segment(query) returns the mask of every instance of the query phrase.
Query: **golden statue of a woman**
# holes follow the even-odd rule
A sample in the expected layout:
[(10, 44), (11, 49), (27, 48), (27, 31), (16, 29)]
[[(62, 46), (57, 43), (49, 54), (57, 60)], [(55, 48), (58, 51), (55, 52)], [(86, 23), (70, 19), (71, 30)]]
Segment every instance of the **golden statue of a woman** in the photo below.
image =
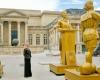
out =
[[(83, 40), (86, 46), (88, 52), (86, 52), (86, 63), (82, 66), (81, 67), (81, 73), (84, 74), (92, 74), (90, 73), (95, 72), (93, 71), (92, 70), (93, 67), (91, 67), (92, 65), (92, 61), (93, 51), (97, 44), (97, 40), (98, 36), (97, 28), (100, 18), (100, 14), (98, 14), (98, 13), (94, 11), (93, 1), (92, 0), (88, 0), (85, 5), (84, 9), (86, 10), (86, 13), (81, 16), (81, 27), (83, 35)], [(88, 68), (87, 70), (85, 69)], [(87, 66), (86, 64), (87, 62)]]
[(60, 45), (59, 44), (60, 48), (61, 60), (61, 64), (66, 65), (71, 65), (69, 66), (74, 65), (76, 65), (75, 48), (75, 35), (73, 35), (73, 32), (75, 31), (72, 31), (73, 29), (69, 22), (68, 17), (68, 15), (66, 11), (62, 11), (64, 12), (61, 12), (61, 16), (62, 20), (61, 18), (58, 22), (58, 24), (57, 28), (60, 33), (60, 43), (59, 41)]

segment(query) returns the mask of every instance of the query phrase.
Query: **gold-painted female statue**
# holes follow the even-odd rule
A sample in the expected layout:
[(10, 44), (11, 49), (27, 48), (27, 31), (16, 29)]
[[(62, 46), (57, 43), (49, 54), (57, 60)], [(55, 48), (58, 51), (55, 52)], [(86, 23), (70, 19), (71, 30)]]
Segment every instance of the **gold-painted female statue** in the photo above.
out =
[(61, 18), (58, 22), (58, 24), (57, 28), (60, 33), (60, 43), (59, 41), (60, 45), (61, 61), (61, 64), (66, 65), (71, 65), (69, 66), (74, 65), (76, 65), (75, 48), (75, 35), (73, 35), (73, 32), (75, 31), (72, 31), (73, 29), (70, 23), (69, 24), (68, 15), (66, 11), (64, 11), (60, 13), (62, 14), (60, 15), (62, 19)]
[(86, 63), (82, 66), (81, 67), (81, 73), (84, 74), (90, 74), (94, 72), (92, 69), (93, 67), (94, 71), (96, 69), (94, 65), (93, 66), (92, 61), (93, 51), (97, 44), (97, 40), (98, 36), (97, 28), (100, 18), (100, 14), (98, 14), (98, 13), (94, 11), (93, 1), (92, 0), (88, 0), (85, 5), (84, 9), (86, 10), (86, 13), (81, 16), (81, 27), (83, 35), (83, 40), (85, 44), (87, 49), (86, 56)]

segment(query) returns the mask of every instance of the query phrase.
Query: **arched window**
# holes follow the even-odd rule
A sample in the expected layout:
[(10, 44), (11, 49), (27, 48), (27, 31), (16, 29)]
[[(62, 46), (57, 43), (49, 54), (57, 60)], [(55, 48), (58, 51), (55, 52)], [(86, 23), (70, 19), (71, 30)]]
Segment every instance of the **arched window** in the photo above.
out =
[(44, 39), (43, 42), (44, 40), (44, 45), (47, 45), (48, 41), (47, 36), (47, 34), (44, 34), (43, 39)]
[(36, 34), (36, 45), (40, 45), (40, 34)]

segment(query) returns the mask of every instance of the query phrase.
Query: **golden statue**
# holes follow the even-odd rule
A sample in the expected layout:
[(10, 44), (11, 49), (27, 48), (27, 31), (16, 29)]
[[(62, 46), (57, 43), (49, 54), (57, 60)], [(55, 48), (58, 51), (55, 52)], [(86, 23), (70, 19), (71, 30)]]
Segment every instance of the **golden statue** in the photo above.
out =
[(95, 72), (96, 68), (95, 65), (92, 64), (92, 61), (93, 51), (97, 44), (97, 40), (98, 36), (97, 28), (100, 18), (100, 14), (98, 14), (98, 13), (94, 11), (93, 1), (92, 0), (88, 0), (85, 5), (84, 9), (86, 10), (86, 13), (81, 16), (81, 28), (83, 36), (83, 40), (86, 46), (88, 52), (86, 52), (86, 63), (81, 66), (80, 70), (81, 74), (90, 74), (94, 72)]
[(76, 31), (73, 31), (73, 29), (69, 22), (68, 17), (68, 15), (66, 11), (64, 11), (60, 13), (62, 14), (60, 15), (62, 19), (59, 20), (57, 24), (58, 24), (57, 29), (60, 33), (60, 42), (59, 40), (60, 46), (59, 44), (60, 48), (61, 60), (61, 64), (66, 65), (67, 65), (71, 66), (76, 65), (75, 49), (75, 33), (74, 34), (73, 36), (73, 32), (74, 32)]

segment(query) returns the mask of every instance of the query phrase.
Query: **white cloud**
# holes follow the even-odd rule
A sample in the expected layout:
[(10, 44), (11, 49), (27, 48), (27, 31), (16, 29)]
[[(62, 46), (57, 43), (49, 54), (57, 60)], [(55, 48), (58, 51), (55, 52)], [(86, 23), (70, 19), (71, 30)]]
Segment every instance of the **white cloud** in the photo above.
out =
[(11, 8), (24, 9), (29, 9), (42, 10), (55, 10), (57, 7), (59, 3), (59, 0), (0, 0), (0, 8)]
[(79, 0), (69, 0), (71, 1), (62, 2), (63, 5), (72, 4), (83, 4), (83, 1)]
[(100, 7), (98, 7), (94, 10), (100, 10)]
[(71, 0), (71, 2), (75, 3), (79, 3), (83, 1), (79, 0)]

